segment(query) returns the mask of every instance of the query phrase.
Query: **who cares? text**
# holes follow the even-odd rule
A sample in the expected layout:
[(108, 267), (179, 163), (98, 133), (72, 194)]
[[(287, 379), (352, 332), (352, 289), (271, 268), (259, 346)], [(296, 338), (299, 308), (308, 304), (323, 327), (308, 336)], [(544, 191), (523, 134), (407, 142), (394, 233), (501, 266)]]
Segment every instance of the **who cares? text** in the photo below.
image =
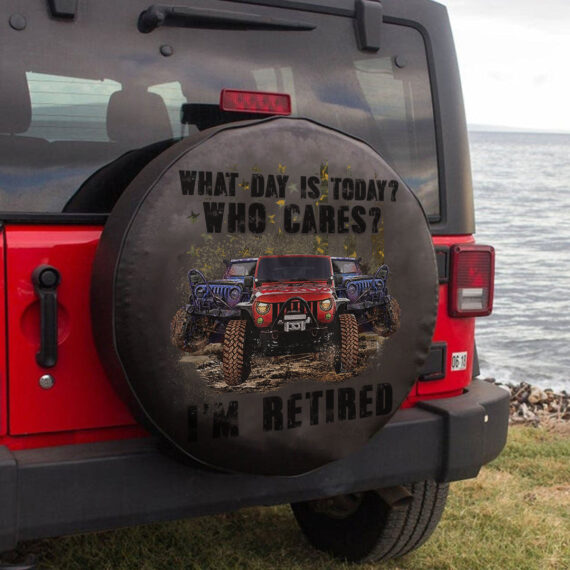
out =
[[(266, 175), (254, 173), (249, 182), (238, 183), (239, 172), (219, 172), (195, 170), (179, 170), (182, 195), (208, 198), (239, 197), (238, 186), (245, 193), (244, 200), (253, 199), (257, 201), (202, 201), (207, 233), (264, 233), (268, 223), (276, 223), (274, 214), (268, 214), (269, 207), (263, 201), (270, 200), (277, 205), (281, 214), (280, 226), (287, 233), (314, 233), (341, 234), (350, 232), (361, 234), (369, 228), (371, 233), (377, 233), (381, 219), (381, 209), (375, 203), (387, 200), (396, 201), (399, 187), (398, 181), (391, 179), (341, 177), (321, 178), (314, 176), (301, 176), (298, 184), (290, 183), (290, 177), (284, 174)], [(298, 204), (298, 200), (310, 201), (312, 203)], [(356, 205), (347, 205), (346, 202), (361, 202)], [(287, 204), (287, 198), (296, 200)], [(193, 220), (200, 215), (193, 213)], [(345, 203), (340, 205), (333, 204), (340, 201)]]

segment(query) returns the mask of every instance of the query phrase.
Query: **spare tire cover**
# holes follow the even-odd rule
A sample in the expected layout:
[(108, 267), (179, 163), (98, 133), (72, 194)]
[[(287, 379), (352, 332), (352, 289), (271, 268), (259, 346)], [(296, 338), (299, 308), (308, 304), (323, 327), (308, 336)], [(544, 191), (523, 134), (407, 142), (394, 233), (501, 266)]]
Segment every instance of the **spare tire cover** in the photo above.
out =
[[(161, 435), (188, 458), (221, 470), (271, 475), (298, 475), (353, 453), (379, 431), (400, 406), (416, 379), (429, 350), (436, 318), (438, 289), (435, 256), (426, 218), (418, 200), (388, 163), (364, 142), (306, 119), (275, 118), (225, 126), (182, 140), (149, 163), (127, 188), (109, 217), (96, 254), (92, 282), (92, 320), (97, 347), (110, 379), (137, 419)], [(225, 260), (248, 260), (233, 265), (235, 275), (226, 275)], [(238, 274), (258, 271), (255, 282)]]

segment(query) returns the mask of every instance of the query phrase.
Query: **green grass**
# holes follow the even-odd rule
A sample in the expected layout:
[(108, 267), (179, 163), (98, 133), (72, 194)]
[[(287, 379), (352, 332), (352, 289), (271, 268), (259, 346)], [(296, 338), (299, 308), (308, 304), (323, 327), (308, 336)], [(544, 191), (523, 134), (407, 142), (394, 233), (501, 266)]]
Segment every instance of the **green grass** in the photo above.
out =
[[(477, 479), (452, 484), (444, 517), (431, 539), (417, 551), (381, 567), (396, 569), (555, 569), (570, 568), (570, 435), (540, 428), (516, 427), (511, 429), (506, 449), (500, 457), (483, 469)], [(20, 552), (37, 553), (42, 568), (73, 569), (233, 569), (237, 568), (260, 569), (276, 568), (297, 569), (342, 569), (356, 566), (335, 561), (326, 555), (315, 551), (305, 542), (287, 506), (266, 508), (251, 508), (234, 513), (178, 522), (149, 525), (116, 531), (30, 542), (21, 545)], [(375, 568), (379, 565), (366, 564), (360, 568)]]

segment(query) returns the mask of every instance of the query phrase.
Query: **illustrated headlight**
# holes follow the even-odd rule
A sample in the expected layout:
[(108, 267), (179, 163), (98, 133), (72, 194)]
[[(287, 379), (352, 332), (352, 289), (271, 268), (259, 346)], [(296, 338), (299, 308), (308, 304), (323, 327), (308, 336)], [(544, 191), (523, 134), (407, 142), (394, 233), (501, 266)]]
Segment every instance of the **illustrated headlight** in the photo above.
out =
[(238, 287), (232, 287), (227, 294), (227, 301), (229, 306), (231, 307), (235, 307), (239, 301), (241, 297), (241, 289)]
[(196, 297), (201, 298), (205, 295), (206, 289), (204, 286), (198, 286), (197, 288), (196, 286), (195, 293)]
[(271, 307), (270, 303), (257, 302), (255, 306), (255, 308), (258, 314), (263, 315), (264, 315), (268, 313)]
[(353, 283), (352, 283), (348, 285), (347, 290), (347, 294), (349, 298), (349, 299), (355, 301), (358, 296), (358, 290), (357, 286)]
[(332, 299), (328, 298), (330, 299), (326, 299), (319, 302), (320, 308), (324, 311), (329, 311), (331, 308), (333, 304), (333, 303)]

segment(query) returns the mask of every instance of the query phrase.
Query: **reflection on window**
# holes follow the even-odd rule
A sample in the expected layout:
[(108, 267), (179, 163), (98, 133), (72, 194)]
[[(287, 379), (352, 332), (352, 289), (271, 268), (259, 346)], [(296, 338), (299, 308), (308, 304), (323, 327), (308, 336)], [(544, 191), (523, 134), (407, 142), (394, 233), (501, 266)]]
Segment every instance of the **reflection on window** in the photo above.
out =
[(227, 274), (229, 276), (251, 276), (255, 274), (256, 264), (257, 266), (257, 261), (251, 261), (253, 262), (236, 263), (232, 264), (229, 268)]
[(292, 112), (292, 116), (297, 114), (295, 90), (293, 75), (293, 71), (291, 67), (283, 67), (256, 69), (252, 70), (256, 85), (257, 90), (268, 92), (286, 93), (291, 96)]
[(406, 112), (404, 86), (403, 81), (394, 78), (392, 72), (392, 57), (355, 61), (356, 74), (365, 97), (376, 120), (389, 119), (406, 120)]
[(183, 104), (189, 102), (183, 93), (181, 83), (177, 81), (154, 85), (148, 88), (149, 92), (160, 95), (164, 101), (167, 108), (174, 136), (183, 136), (187, 133), (184, 132), (185, 126), (181, 121), (181, 108)]
[(335, 273), (339, 273), (343, 274), (350, 273), (359, 273), (359, 269), (354, 261), (349, 261), (333, 260), (333, 269)]
[(419, 198), (428, 216), (439, 217), (439, 206), (436, 153), (431, 96), (425, 68), (419, 67), (414, 73), (414, 67), (419, 65), (419, 58), (415, 54), (410, 56), (409, 65), (402, 69), (397, 68), (393, 62), (393, 57), (372, 57), (354, 61), (355, 73), (360, 87), (373, 118), (375, 131), (382, 142), (377, 149), (399, 173)]
[(111, 94), (121, 89), (120, 83), (110, 80), (95, 80), (30, 72), (26, 72), (32, 107), (32, 119), (30, 128), (25, 135), (53, 141), (57, 140), (108, 141), (106, 125), (106, 109)]

